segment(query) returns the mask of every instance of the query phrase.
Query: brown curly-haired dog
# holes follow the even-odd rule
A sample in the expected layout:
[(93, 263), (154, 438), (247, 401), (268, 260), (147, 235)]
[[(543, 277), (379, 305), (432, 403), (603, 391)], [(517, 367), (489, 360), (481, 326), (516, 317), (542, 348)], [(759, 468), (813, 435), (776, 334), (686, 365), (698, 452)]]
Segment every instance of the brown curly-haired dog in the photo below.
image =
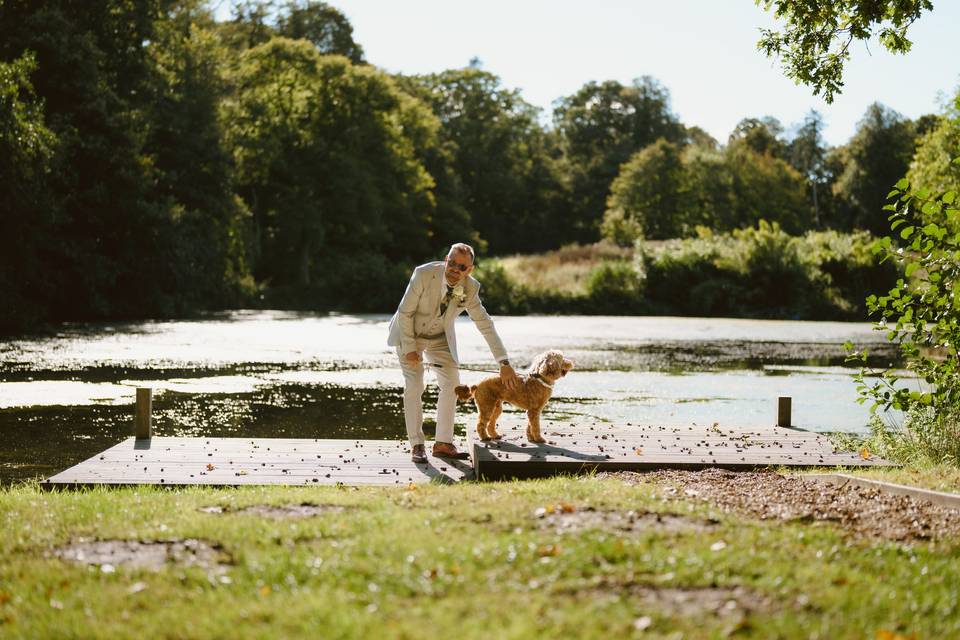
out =
[(459, 399), (463, 402), (473, 398), (478, 410), (477, 432), (481, 440), (499, 439), (501, 435), (496, 432), (496, 422), (502, 411), (502, 405), (504, 401), (527, 411), (528, 420), (527, 437), (529, 441), (539, 443), (547, 442), (541, 435), (539, 420), (541, 412), (551, 397), (553, 383), (572, 369), (575, 364), (564, 357), (560, 351), (551, 350), (538, 355), (532, 363), (527, 373), (520, 376), (521, 384), (515, 391), (508, 390), (503, 384), (499, 376), (490, 377), (471, 387), (464, 385), (457, 386), (455, 390)]

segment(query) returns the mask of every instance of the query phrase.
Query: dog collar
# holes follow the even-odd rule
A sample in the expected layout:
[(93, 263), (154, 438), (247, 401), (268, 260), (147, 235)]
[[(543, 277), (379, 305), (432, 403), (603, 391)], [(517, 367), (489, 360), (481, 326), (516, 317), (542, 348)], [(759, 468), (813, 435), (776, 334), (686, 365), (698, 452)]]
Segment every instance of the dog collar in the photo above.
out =
[(552, 390), (553, 384), (549, 383), (542, 378), (538, 373), (535, 373), (530, 376), (542, 385)]

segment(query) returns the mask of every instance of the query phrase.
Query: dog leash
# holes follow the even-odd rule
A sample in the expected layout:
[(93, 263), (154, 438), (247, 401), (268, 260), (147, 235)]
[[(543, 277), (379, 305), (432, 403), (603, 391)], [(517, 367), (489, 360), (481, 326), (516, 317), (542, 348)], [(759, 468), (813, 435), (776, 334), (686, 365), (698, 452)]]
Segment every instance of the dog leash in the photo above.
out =
[[(482, 368), (461, 366), (456, 368), (460, 370), (466, 371), (488, 373), (499, 373), (499, 369), (495, 370)], [(439, 363), (435, 363), (425, 362), (421, 361), (420, 365), (427, 367), (431, 367), (437, 369), (444, 369), (443, 365)]]
[[(545, 380), (537, 374), (517, 374), (518, 377), (529, 375), (540, 384), (545, 387), (552, 390), (554, 385)], [(459, 369), (462, 370), (476, 372), (495, 373), (499, 373), (499, 370), (495, 370), (461, 366)], [(443, 365), (436, 363), (425, 363), (423, 365), (439, 369), (443, 369)]]

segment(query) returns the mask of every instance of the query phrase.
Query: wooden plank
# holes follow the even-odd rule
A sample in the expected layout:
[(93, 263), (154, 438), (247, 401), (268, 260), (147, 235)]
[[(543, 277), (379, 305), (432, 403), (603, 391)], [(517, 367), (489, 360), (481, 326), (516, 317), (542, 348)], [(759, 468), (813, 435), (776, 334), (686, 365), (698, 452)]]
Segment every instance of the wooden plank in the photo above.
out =
[(129, 438), (93, 457), (50, 478), (43, 483), (45, 487), (135, 484), (187, 485), (194, 484), (229, 485), (265, 484), (368, 484), (389, 485), (425, 482), (456, 482), (472, 477), (472, 467), (462, 461), (451, 462), (430, 456), (428, 464), (417, 465), (412, 462), (406, 442), (388, 441), (266, 439), (155, 437), (148, 441)]

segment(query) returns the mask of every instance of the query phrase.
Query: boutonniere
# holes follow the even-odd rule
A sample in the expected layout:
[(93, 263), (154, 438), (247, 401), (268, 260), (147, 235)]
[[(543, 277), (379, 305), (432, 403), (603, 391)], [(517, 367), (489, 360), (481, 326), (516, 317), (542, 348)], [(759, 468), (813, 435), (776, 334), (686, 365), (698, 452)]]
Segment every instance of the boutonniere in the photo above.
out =
[(466, 295), (465, 290), (462, 284), (457, 284), (452, 291), (452, 295), (457, 301), (459, 305), (463, 305), (465, 303)]

